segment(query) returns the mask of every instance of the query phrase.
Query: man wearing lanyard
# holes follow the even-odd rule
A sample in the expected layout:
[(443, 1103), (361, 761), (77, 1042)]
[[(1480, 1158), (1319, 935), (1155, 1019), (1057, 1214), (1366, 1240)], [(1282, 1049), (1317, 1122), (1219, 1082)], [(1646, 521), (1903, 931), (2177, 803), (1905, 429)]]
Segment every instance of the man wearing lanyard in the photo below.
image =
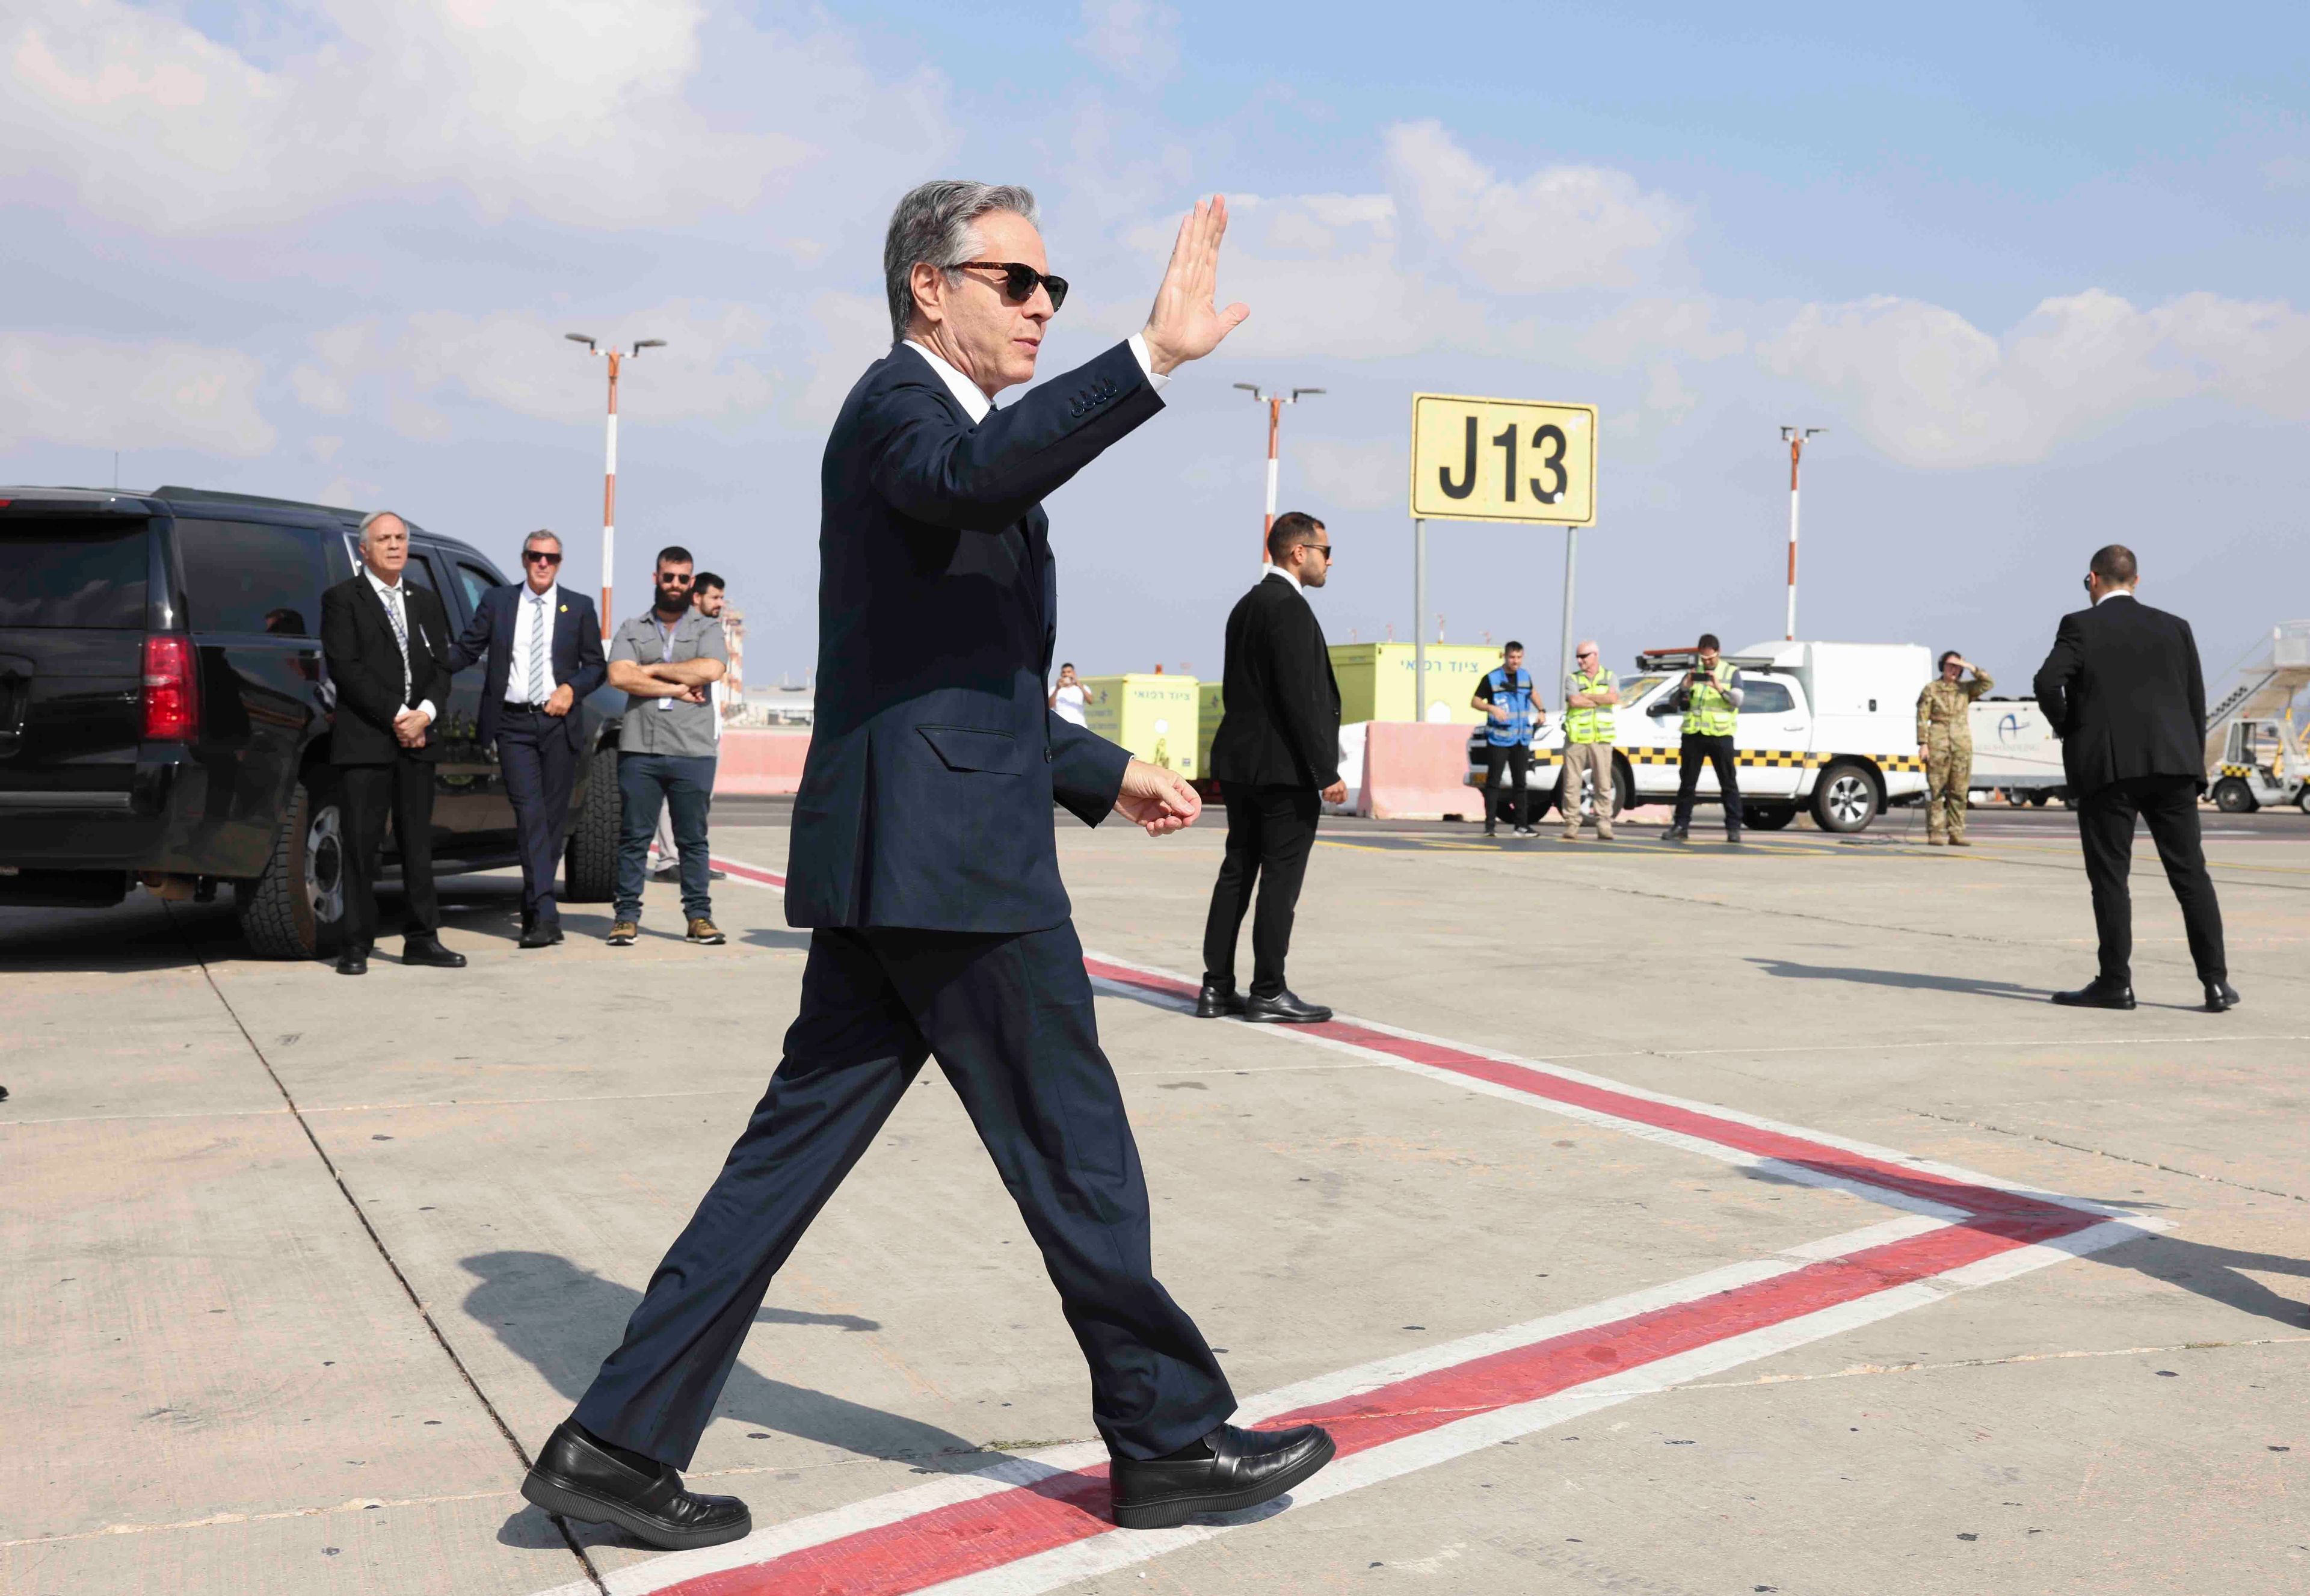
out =
[(1487, 759), (1485, 836), (1495, 837), (1504, 767), (1514, 779), (1514, 835), (1524, 837), (1537, 835), (1530, 821), (1527, 784), (1534, 731), (1545, 712), (1529, 673), (1523, 669), (1524, 647), (1513, 639), (1503, 649), (1503, 665), (1484, 676), (1471, 701), (1472, 707), (1486, 712)]
[[(661, 816), (650, 846), (648, 879), (669, 882), (680, 880), (679, 848), (673, 831), (672, 807), (669, 803)], [(717, 573), (700, 571), (696, 574), (692, 587), (691, 606), (698, 615), (719, 624), (726, 598), (726, 583)], [(711, 723), (718, 768), (718, 742), (726, 718), (730, 683), (727, 675), (709, 684), (709, 705), (713, 712)], [(726, 872), (708, 867), (708, 880), (726, 880)], [(708, 781), (709, 810), (713, 782)]]
[(619, 776), (621, 813), (611, 945), (630, 946), (638, 937), (647, 849), (662, 806), (671, 808), (681, 864), (682, 904), (688, 941), (716, 946), (726, 940), (712, 922), (706, 819), (718, 748), (710, 688), (726, 673), (728, 652), (721, 626), (691, 609), (694, 564), (687, 549), (669, 545), (656, 558), (654, 608), (620, 627), (608, 658), (608, 682), (630, 696), (620, 732)]

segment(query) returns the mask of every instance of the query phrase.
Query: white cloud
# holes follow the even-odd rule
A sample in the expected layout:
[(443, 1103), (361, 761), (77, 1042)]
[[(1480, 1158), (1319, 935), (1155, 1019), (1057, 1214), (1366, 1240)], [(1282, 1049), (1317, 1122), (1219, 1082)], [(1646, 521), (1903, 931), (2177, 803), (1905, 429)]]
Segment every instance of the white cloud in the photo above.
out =
[(1324, 512), (1316, 507), (1369, 511), (1403, 508), (1409, 500), (1409, 465), (1402, 439), (1358, 443), (1324, 439), (1292, 440), (1287, 436), (1282, 446), (1317, 515)]
[(1808, 307), (1758, 352), (1768, 369), (1802, 378), (1844, 398), (1864, 435), (1897, 461), (1918, 466), (1953, 467), (2036, 461), (2066, 442), (2153, 405), (2208, 395), (2285, 419), (2310, 418), (2310, 317), (2280, 302), (2244, 302), (2197, 292), (2146, 311), (2101, 290), (2047, 299), (2002, 339), (1983, 332), (1953, 310), (1887, 295), (1844, 305)]
[(1680, 236), (1689, 222), (1685, 208), (1663, 194), (1644, 191), (1629, 173), (1608, 169), (1576, 166), (1546, 166), (1519, 182), (1503, 179), (1455, 143), (1440, 122), (1398, 124), (1387, 133), (1385, 157), (1391, 186), (1408, 219), (1474, 279), (1498, 293), (1525, 294), (1590, 287), (1624, 287), (1640, 279), (1645, 261)]
[(1082, 31), (1077, 42), (1084, 52), (1123, 76), (1151, 83), (1167, 78), (1177, 67), (1179, 54), (1177, 35), (1179, 20), (1177, 12), (1153, 0), (1083, 0), (1081, 10)]
[[(521, 209), (565, 222), (622, 228), (748, 207), (835, 150), (905, 150), (913, 160), (945, 143), (933, 78), (876, 82), (835, 32), (776, 36), (709, 13), (696, 0), (314, 0), (300, 18), (324, 36), (316, 46), (269, 65), (168, 13), (115, 0), (26, 0), (0, 28), (0, 192), (18, 197), (64, 197), (163, 232), (273, 223), (365, 195), (462, 192), (492, 217)], [(729, 112), (699, 103), (694, 91), (710, 82), (742, 85), (743, 104)], [(769, 116), (800, 133), (760, 125)]]
[(258, 410), (255, 393), (264, 375), (260, 362), (244, 353), (169, 340), (140, 343), (19, 333), (0, 334), (0, 436), (92, 447), (140, 448), (182, 446), (245, 458), (272, 450), (278, 434)]

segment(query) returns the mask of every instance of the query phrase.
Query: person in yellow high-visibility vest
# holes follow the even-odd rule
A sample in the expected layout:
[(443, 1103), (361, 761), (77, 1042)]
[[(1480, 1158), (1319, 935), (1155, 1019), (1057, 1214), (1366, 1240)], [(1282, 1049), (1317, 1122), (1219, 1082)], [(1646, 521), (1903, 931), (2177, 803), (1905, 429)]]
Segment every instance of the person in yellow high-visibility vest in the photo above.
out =
[(1577, 841), (1582, 819), (1581, 796), (1584, 775), (1594, 795), (1595, 837), (1600, 842), (1613, 840), (1612, 822), (1617, 804), (1612, 751), (1617, 734), (1616, 707), (1620, 699), (1615, 674), (1602, 664), (1599, 645), (1593, 638), (1577, 644), (1574, 670), (1566, 683), (1565, 737), (1559, 799), (1563, 821), (1559, 840)]
[(1663, 840), (1686, 841), (1702, 762), (1714, 767), (1720, 786), (1727, 843), (1740, 844), (1742, 813), (1734, 755), (1734, 731), (1744, 694), (1739, 671), (1722, 659), (1720, 641), (1714, 633), (1703, 633), (1698, 641), (1695, 668), (1688, 672), (1678, 693), (1684, 706), (1680, 750), (1680, 785), (1672, 822)]

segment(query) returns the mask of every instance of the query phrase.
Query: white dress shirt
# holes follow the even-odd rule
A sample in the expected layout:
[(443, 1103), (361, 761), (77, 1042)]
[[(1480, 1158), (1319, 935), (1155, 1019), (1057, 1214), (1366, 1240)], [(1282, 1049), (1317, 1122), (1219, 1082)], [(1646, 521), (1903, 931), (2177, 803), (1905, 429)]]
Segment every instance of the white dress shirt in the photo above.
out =
[(532, 702), (529, 667), (532, 630), (541, 621), (548, 628), (544, 640), (544, 698), (549, 698), (560, 684), (554, 674), (551, 654), (553, 617), (557, 614), (560, 603), (558, 581), (540, 594), (524, 582), (517, 596), (505, 695), (506, 702), (526, 705)]
[[(940, 376), (975, 426), (994, 409), (992, 400), (976, 383), (921, 342), (911, 338), (905, 341)], [(1151, 386), (1159, 393), (1169, 382), (1169, 376), (1152, 372), (1151, 360), (1142, 337), (1135, 333), (1126, 341)]]
[(1272, 577), (1280, 578), (1293, 587), (1295, 591), (1304, 591), (1303, 585), (1298, 577), (1289, 569), (1271, 564), (1263, 564), (1263, 577)]
[[(413, 637), (404, 597), (405, 590), (404, 583), (387, 585), (364, 564), (363, 572), (381, 601), (400, 621), (402, 632)], [(412, 660), (405, 652), (403, 658), (404, 691), (402, 709), (405, 711), (412, 707), (405, 701), (413, 680)], [(428, 717), (430, 723), (439, 718), (434, 706), (429, 698), (413, 707)]]
[(2135, 596), (2132, 589), (2113, 587), (2106, 590), (2095, 598), (2094, 602), (2096, 608), (2104, 601), (2116, 597), (2125, 597), (2130, 599)]

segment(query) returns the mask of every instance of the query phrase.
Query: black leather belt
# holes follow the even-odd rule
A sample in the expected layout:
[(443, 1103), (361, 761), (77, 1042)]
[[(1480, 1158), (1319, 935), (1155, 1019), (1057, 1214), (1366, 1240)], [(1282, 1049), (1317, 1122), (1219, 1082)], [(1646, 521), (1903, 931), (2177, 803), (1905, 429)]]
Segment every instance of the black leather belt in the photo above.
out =
[(542, 703), (528, 703), (507, 701), (504, 707), (506, 710), (535, 713), (543, 713), (549, 706)]

